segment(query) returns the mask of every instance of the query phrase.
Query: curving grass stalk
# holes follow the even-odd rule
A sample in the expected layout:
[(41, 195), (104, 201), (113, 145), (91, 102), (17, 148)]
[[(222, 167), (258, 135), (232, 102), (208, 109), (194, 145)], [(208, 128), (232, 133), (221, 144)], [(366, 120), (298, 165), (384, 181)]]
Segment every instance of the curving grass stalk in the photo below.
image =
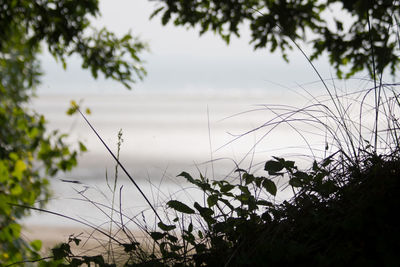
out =
[(134, 180), (132, 177), (114, 154), (107, 145), (94, 128), (83, 113), (81, 111), (78, 106), (75, 105), (75, 107), (87, 123), (92, 130), (102, 143), (114, 159), (116, 162), (121, 168), (143, 197), (153, 211), (155, 215), (159, 220), (161, 223), (162, 221), (162, 220), (155, 208), (152, 204), (138, 185)]

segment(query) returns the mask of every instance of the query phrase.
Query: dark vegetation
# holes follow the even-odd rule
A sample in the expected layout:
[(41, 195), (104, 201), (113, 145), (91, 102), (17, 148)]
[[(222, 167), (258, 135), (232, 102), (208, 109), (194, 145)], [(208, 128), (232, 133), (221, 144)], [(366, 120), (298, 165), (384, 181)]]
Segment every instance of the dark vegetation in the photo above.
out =
[(9, 205), (14, 204), (41, 207), (47, 202), (49, 195), (48, 184), (50, 178), (63, 171), (68, 171), (76, 165), (78, 152), (87, 150), (81, 142), (71, 147), (66, 141), (67, 135), (63, 133), (46, 131), (46, 121), (44, 116), (29, 108), (29, 101), (35, 94), (35, 89), (40, 83), (41, 71), (38, 57), (42, 49), (46, 48), (66, 69), (65, 58), (74, 54), (81, 56), (83, 68), (90, 69), (95, 79), (100, 72), (106, 77), (119, 81), (128, 87), (145, 74), (138, 54), (146, 46), (128, 34), (120, 38), (105, 29), (97, 29), (90, 27), (89, 16), (99, 16), (98, 2), (94, 0), (72, 1), (42, 1), (0, 0), (0, 266), (36, 257), (42, 243), (37, 240), (28, 245), (20, 236), (21, 227), (17, 220), (29, 214), (29, 209)]
[[(179, 176), (193, 185), (204, 193), (203, 199), (191, 204), (172, 199), (165, 204), (168, 209), (174, 211), (162, 214), (156, 228), (152, 229), (150, 225), (140, 226), (146, 237), (145, 240), (137, 240), (125, 227), (124, 219), (111, 221), (123, 234), (124, 238), (105, 242), (112, 242), (114, 246), (123, 248), (123, 252), (118, 252), (119, 257), (107, 258), (108, 252), (94, 256), (82, 256), (71, 252), (71, 245), (80, 240), (74, 237), (67, 243), (53, 249), (53, 259), (66, 260), (66, 266), (79, 266), (84, 263), (93, 263), (103, 266), (261, 266), (280, 264), (287, 266), (336, 266), (340, 265), (363, 266), (399, 266), (397, 250), (400, 234), (393, 212), (400, 203), (398, 196), (400, 163), (397, 135), (398, 125), (392, 115), (386, 114), (385, 119), (391, 128), (385, 128), (385, 136), (379, 136), (380, 142), (387, 142), (384, 149), (379, 152), (366, 140), (356, 140), (363, 135), (353, 135), (342, 123), (347, 124), (345, 119), (338, 120), (330, 146), (336, 147), (335, 152), (321, 160), (315, 160), (308, 170), (300, 170), (293, 161), (275, 157), (265, 163), (262, 175), (254, 175), (243, 169), (236, 169), (237, 176), (218, 181), (210, 180), (200, 174), (195, 178), (183, 171)], [(282, 202), (277, 202), (274, 197), (280, 193), (276, 185), (281, 177), (287, 178), (287, 186), (293, 190), (293, 197)], [(398, 100), (395, 95), (385, 105), (400, 108)], [(341, 132), (351, 139), (347, 144), (337, 136)], [(120, 209), (114, 211), (119, 216), (125, 216)], [(353, 151), (350, 143), (357, 143), (358, 147)], [(293, 114), (299, 114), (301, 110), (293, 110)], [(103, 233), (110, 238), (111, 233)], [(43, 266), (51, 266), (49, 261)], [(93, 226), (94, 232), (100, 230)], [(370, 132), (372, 139), (375, 134)], [(288, 123), (282, 120), (282, 124)]]
[[(266, 161), (263, 173), (253, 173), (238, 166), (236, 175), (225, 180), (213, 181), (199, 173), (197, 177), (183, 171), (179, 176), (203, 192), (204, 200), (192, 203), (186, 203), (173, 199), (165, 203), (165, 214), (152, 206), (157, 218), (157, 227), (141, 226), (147, 238), (138, 241), (129, 231), (122, 220), (135, 220), (125, 217), (121, 210), (108, 207), (119, 219), (111, 219), (111, 223), (126, 237), (120, 239), (99, 228), (92, 227), (106, 237), (107, 252), (96, 255), (73, 253), (73, 244), (80, 246), (82, 240), (75, 236), (52, 250), (52, 255), (42, 258), (39, 254), (40, 242), (25, 243), (19, 236), (20, 226), (16, 220), (29, 213), (29, 208), (43, 210), (33, 204), (45, 201), (48, 196), (47, 179), (60, 171), (67, 171), (75, 165), (77, 153), (63, 143), (64, 135), (46, 133), (44, 118), (28, 109), (25, 104), (32, 95), (32, 89), (38, 83), (39, 71), (36, 56), (43, 40), (55, 57), (63, 61), (64, 57), (76, 52), (84, 58), (83, 68), (91, 68), (94, 77), (100, 72), (129, 86), (133, 74), (144, 75), (143, 69), (130, 69), (131, 65), (120, 59), (119, 53), (127, 49), (132, 60), (141, 62), (135, 53), (143, 48), (142, 44), (130, 41), (130, 36), (120, 39), (104, 30), (88, 39), (82, 33), (89, 25), (85, 16), (98, 14), (97, 1), (80, 1), (78, 6), (62, 1), (51, 3), (36, 1), (0, 2), (0, 29), (3, 37), (0, 41), (0, 124), (0, 264), (5, 266), (35, 263), (41, 266), (80, 266), (86, 264), (102, 266), (198, 266), (262, 266), (266, 265), (299, 266), (398, 266), (399, 231), (395, 218), (395, 213), (399, 204), (399, 174), (400, 170), (398, 113), (400, 101), (396, 83), (385, 84), (382, 77), (385, 67), (389, 66), (394, 77), (398, 59), (395, 52), (400, 7), (398, 1), (243, 1), (158, 1), (163, 3), (156, 13), (161, 13), (164, 24), (173, 18), (176, 25), (200, 25), (201, 31), (213, 30), (229, 42), (229, 34), (238, 34), (238, 24), (249, 19), (256, 49), (270, 44), (273, 52), (278, 46), (283, 50), (298, 45), (297, 41), (302, 39), (305, 29), (313, 30), (317, 35), (311, 60), (326, 50), (339, 77), (343, 74), (341, 67), (350, 64), (349, 75), (367, 68), (373, 85), (363, 91), (340, 95), (334, 87), (329, 87), (320, 79), (329, 97), (329, 103), (316, 100), (308, 107), (265, 107), (276, 115), (275, 120), (267, 122), (260, 128), (290, 125), (301, 134), (301, 125), (313, 125), (326, 135), (324, 158), (316, 158), (308, 169), (299, 169), (294, 161), (278, 157)], [(348, 31), (343, 29), (343, 21), (335, 17), (335, 30), (330, 29), (319, 13), (334, 3), (341, 3), (355, 20)], [(277, 185), (282, 177), (293, 192), (291, 199), (278, 202), (275, 197), (279, 192)], [(359, 110), (356, 117), (350, 111), (355, 107)], [(97, 37), (98, 47), (90, 46)], [(84, 152), (85, 146), (80, 143), (79, 149)], [(64, 24), (57, 18), (65, 18)], [(108, 66), (101, 62), (112, 62)]]

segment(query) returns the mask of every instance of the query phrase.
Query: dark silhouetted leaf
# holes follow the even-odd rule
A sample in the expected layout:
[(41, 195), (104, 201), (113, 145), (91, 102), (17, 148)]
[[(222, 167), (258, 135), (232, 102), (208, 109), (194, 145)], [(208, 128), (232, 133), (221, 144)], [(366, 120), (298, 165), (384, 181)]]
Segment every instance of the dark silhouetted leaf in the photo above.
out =
[(174, 229), (177, 227), (174, 225), (167, 225), (161, 222), (159, 222), (158, 225), (161, 230), (165, 231), (169, 231)]
[(175, 243), (178, 241), (178, 238), (172, 235), (168, 234), (166, 235), (166, 239), (167, 239), (172, 242)]
[(246, 185), (252, 183), (255, 179), (254, 175), (246, 173), (243, 174), (243, 178), (245, 181)]
[(167, 234), (168, 233), (154, 232), (150, 232), (150, 237), (151, 235), (152, 239), (156, 241), (161, 239), (165, 237)]
[(301, 187), (303, 184), (301, 180), (298, 178), (294, 177), (289, 180), (289, 185), (293, 186), (294, 187)]
[(214, 213), (213, 209), (201, 207), (196, 201), (194, 204), (194, 207), (198, 210), (200, 214), (208, 224), (211, 224), (215, 222), (215, 219), (211, 217)]
[(274, 196), (276, 196), (277, 190), (277, 188), (275, 184), (272, 180), (265, 178), (267, 179), (264, 179), (262, 186), (263, 184), (263, 186), (267, 191), (269, 193)]
[(196, 181), (192, 178), (190, 174), (186, 172), (182, 172), (178, 175), (176, 176), (179, 177), (183, 177), (187, 179), (190, 183), (195, 184), (196, 184)]
[(281, 171), (284, 167), (284, 165), (280, 162), (272, 160), (265, 162), (264, 170), (265, 170), (271, 175), (276, 175), (281, 174), (277, 172)]
[(222, 185), (220, 188), (220, 190), (222, 193), (226, 193), (230, 191), (235, 188), (235, 186), (230, 184), (224, 184), (226, 185)]
[(218, 195), (210, 195), (207, 199), (208, 208), (209, 206), (210, 208), (217, 204), (218, 200)]
[(124, 251), (128, 253), (129, 252), (136, 250), (139, 245), (141, 244), (137, 242), (131, 242), (133, 243), (122, 244), (123, 248), (124, 246)]
[(194, 214), (195, 212), (194, 210), (189, 207), (185, 204), (179, 201), (175, 200), (171, 200), (167, 202), (167, 205), (171, 208), (172, 208), (177, 211), (188, 214)]

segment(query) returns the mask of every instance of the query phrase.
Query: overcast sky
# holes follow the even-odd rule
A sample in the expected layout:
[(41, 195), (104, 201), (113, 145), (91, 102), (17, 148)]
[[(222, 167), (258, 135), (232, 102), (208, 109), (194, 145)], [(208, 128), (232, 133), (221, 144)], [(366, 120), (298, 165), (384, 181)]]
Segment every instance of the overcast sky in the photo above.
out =
[[(254, 51), (249, 42), (249, 29), (242, 26), (240, 39), (233, 38), (229, 47), (217, 36), (210, 32), (200, 37), (197, 30), (171, 26), (162, 26), (158, 16), (149, 21), (149, 17), (154, 8), (155, 2), (140, 0), (133, 1), (125, 0), (104, 1), (100, 1), (101, 17), (93, 21), (94, 25), (99, 28), (104, 26), (116, 33), (122, 35), (131, 30), (133, 35), (148, 43), (151, 51), (141, 56), (146, 60), (145, 67), (149, 75), (141, 82), (134, 86), (134, 90), (141, 91), (153, 91), (160, 90), (164, 91), (185, 90), (205, 91), (224, 90), (276, 90), (280, 88), (275, 83), (294, 88), (296, 83), (301, 84), (316, 81), (317, 77), (305, 59), (299, 51), (294, 51), (289, 54), (290, 64), (285, 63), (278, 51), (272, 54), (266, 49)], [(121, 93), (127, 91), (122, 86), (115, 82), (107, 82), (102, 79), (94, 81), (89, 72), (80, 68), (80, 60), (76, 58), (69, 59), (67, 72), (49, 56), (46, 52), (43, 57), (43, 68), (45, 75), (39, 92), (84, 92), (97, 93), (106, 92)], [(329, 78), (334, 71), (329, 68), (325, 57), (315, 63), (320, 72), (324, 77)]]

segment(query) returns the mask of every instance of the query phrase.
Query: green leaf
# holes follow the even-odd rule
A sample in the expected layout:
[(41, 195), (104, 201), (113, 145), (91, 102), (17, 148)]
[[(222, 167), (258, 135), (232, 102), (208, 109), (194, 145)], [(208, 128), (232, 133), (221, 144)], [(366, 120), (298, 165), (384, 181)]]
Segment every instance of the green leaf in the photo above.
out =
[(124, 246), (124, 251), (128, 253), (137, 249), (137, 247), (141, 244), (137, 242), (131, 242), (133, 243), (122, 244), (123, 248)]
[(161, 239), (165, 237), (167, 234), (168, 233), (154, 232), (150, 232), (150, 235), (152, 239), (156, 241)]
[(40, 240), (35, 240), (31, 242), (30, 243), (31, 247), (36, 251), (40, 251), (40, 250), (42, 246), (42, 241)]
[(12, 175), (18, 179), (20, 181), (22, 178), (23, 173), (27, 168), (26, 164), (22, 160), (18, 160), (15, 162), (14, 171), (13, 170)]
[(294, 187), (301, 187), (303, 184), (301, 180), (302, 179), (296, 178), (298, 177), (294, 177), (289, 180), (289, 185), (293, 186)]
[(87, 150), (86, 146), (81, 142), (79, 142), (79, 148), (81, 152), (86, 152)]
[(251, 194), (247, 186), (242, 186), (240, 185), (238, 186), (241, 191), (244, 195), (251, 195)]
[(9, 179), (9, 174), (8, 169), (5, 163), (6, 162), (0, 161), (0, 183), (3, 183)]
[(19, 157), (18, 156), (16, 153), (12, 152), (9, 154), (9, 158), (12, 160), (17, 161)]
[(162, 222), (159, 222), (158, 225), (161, 230), (165, 231), (169, 231), (174, 229), (177, 227), (174, 225), (167, 225)]
[(321, 165), (323, 166), (321, 167), (326, 167), (327, 166), (333, 162), (333, 161), (330, 157), (325, 159), (324, 159)]
[(185, 204), (179, 201), (175, 200), (171, 200), (167, 202), (167, 206), (168, 206), (179, 212), (180, 212), (188, 214), (194, 214), (195, 212), (194, 210), (189, 207)]
[(207, 199), (208, 208), (209, 206), (210, 208), (217, 204), (218, 200), (218, 195), (210, 195)]
[(97, 255), (95, 256), (84, 256), (82, 257), (85, 263), (89, 266), (91, 266), (90, 262), (91, 263), (93, 262), (95, 266), (108, 266), (110, 265), (105, 265), (104, 259), (102, 255)]
[(171, 244), (169, 244), (171, 251), (173, 251), (174, 252), (179, 250), (183, 248), (183, 246)]
[(202, 214), (202, 217), (206, 216), (207, 217), (211, 217), (214, 213), (214, 211), (212, 209), (203, 207), (199, 205), (201, 204), (198, 203), (196, 202), (195, 201), (194, 206), (199, 212), (201, 216)]
[(196, 184), (196, 181), (192, 178), (190, 174), (186, 172), (182, 172), (178, 175), (176, 176), (179, 177), (183, 177), (187, 179), (190, 183), (195, 184)]
[(70, 237), (69, 240), (70, 242), (74, 242), (76, 246), (77, 245), (78, 246), (81, 241), (82, 240), (76, 237)]
[(293, 176), (300, 179), (301, 180), (307, 181), (310, 180), (310, 175), (304, 172), (298, 171), (294, 173)]
[(72, 115), (76, 113), (78, 109), (79, 106), (77, 105), (76, 101), (72, 100), (70, 102), (70, 106), (66, 112), (67, 115)]
[(226, 205), (232, 210), (234, 209), (233, 205), (229, 202), (229, 200), (222, 198), (221, 198), (218, 200), (222, 202)]
[(235, 188), (235, 186), (230, 184), (224, 184), (226, 185), (222, 185), (220, 188), (220, 190), (222, 193), (226, 193), (230, 191)]
[(260, 188), (264, 179), (266, 178), (262, 177), (256, 177), (255, 179), (255, 183), (258, 188)]
[(175, 243), (178, 241), (178, 238), (172, 235), (168, 234), (166, 235), (166, 239), (167, 239), (172, 242)]
[(11, 195), (16, 196), (18, 196), (23, 192), (22, 187), (18, 184), (13, 184), (10, 191)]
[(241, 202), (243, 204), (247, 203), (249, 201), (249, 197), (251, 197), (247, 194), (240, 194), (239, 196), (238, 194), (235, 198)]
[[(62, 264), (58, 264), (57, 267), (77, 267), (83, 265), (85, 263), (84, 260), (79, 259), (75, 258), (73, 258), (69, 265)], [(49, 265), (52, 266), (56, 266), (54, 265)], [(45, 266), (47, 267), (47, 265), (43, 265)], [(40, 266), (42, 266), (41, 264)]]
[(255, 178), (254, 175), (246, 173), (243, 174), (243, 178), (245, 181), (246, 185), (250, 184), (250, 183), (254, 182)]
[(320, 170), (320, 169), (317, 162), (315, 161), (314, 160), (313, 165), (312, 167), (313, 171), (317, 171)]
[(265, 163), (264, 170), (266, 170), (267, 171), (269, 175), (281, 175), (281, 174), (277, 172), (281, 171), (284, 167), (285, 166), (281, 162), (273, 160), (270, 160)]
[(293, 169), (297, 167), (295, 167), (295, 163), (294, 161), (284, 160), (286, 159), (276, 158), (280, 160), (278, 161), (281, 161), (284, 167), (284, 168), (289, 169)]
[(55, 260), (57, 260), (62, 259), (66, 257), (71, 253), (70, 246), (70, 245), (66, 243), (63, 243), (57, 247), (52, 249), (52, 253)]
[(269, 193), (274, 196), (276, 196), (277, 190), (277, 188), (274, 182), (271, 180), (267, 178), (265, 178), (262, 184), (263, 186), (267, 191)]
[(151, 19), (155, 16), (161, 11), (165, 8), (164, 7), (160, 7), (158, 8), (154, 11), (153, 12), (150, 16), (150, 20)]
[(205, 208), (201, 206), (200, 205), (200, 204), (196, 202), (195, 201), (194, 206), (199, 212), (203, 219), (209, 224), (211, 224), (215, 222), (215, 219), (211, 217), (214, 213), (214, 211), (213, 210), (209, 208)]

